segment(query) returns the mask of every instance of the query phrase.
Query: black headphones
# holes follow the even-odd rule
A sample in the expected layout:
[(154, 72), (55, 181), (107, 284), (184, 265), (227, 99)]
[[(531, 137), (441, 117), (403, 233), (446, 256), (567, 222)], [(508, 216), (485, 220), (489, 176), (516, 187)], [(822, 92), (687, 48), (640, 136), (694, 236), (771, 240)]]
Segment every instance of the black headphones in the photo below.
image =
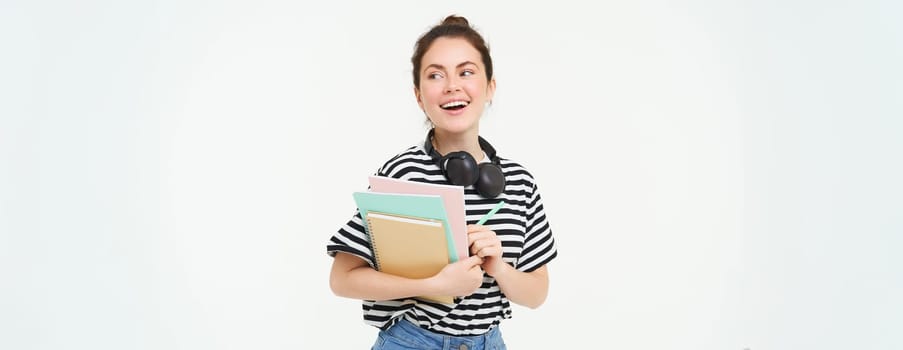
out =
[(431, 129), (426, 138), (424, 145), (427, 154), (435, 161), (451, 184), (462, 186), (475, 185), (476, 189), (481, 196), (493, 199), (503, 192), (506, 184), (505, 177), (500, 166), (500, 161), (494, 148), (484, 139), (478, 136), (479, 145), (490, 159), (491, 163), (478, 163), (467, 151), (455, 151), (442, 156), (435, 150), (432, 144), (432, 139), (435, 129)]

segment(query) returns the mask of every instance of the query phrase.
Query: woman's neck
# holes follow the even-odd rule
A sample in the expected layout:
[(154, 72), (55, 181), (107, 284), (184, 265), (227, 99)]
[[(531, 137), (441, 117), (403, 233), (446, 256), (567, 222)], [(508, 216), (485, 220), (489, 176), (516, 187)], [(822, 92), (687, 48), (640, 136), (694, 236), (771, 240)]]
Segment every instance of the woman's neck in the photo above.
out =
[(481, 161), (483, 157), (483, 152), (479, 144), (478, 137), (478, 131), (453, 134), (444, 132), (438, 129), (434, 129), (434, 134), (432, 140), (433, 146), (438, 153), (442, 155), (457, 151), (465, 151), (472, 155), (477, 162)]

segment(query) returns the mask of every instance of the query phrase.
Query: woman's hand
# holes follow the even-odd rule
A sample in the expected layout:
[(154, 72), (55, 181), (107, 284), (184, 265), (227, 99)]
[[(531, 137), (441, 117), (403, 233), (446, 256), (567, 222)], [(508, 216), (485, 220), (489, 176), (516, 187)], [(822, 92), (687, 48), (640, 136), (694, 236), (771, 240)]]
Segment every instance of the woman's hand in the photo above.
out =
[(477, 256), (471, 256), (466, 259), (455, 262), (447, 265), (438, 273), (430, 278), (433, 288), (435, 292), (430, 294), (450, 296), (467, 296), (472, 294), (482, 285), (483, 279), (483, 271), (480, 265), (484, 260)]
[(501, 242), (494, 231), (490, 230), (485, 226), (478, 225), (468, 225), (468, 240), (470, 243), (470, 252), (472, 256), (477, 256), (483, 259), (482, 267), (485, 272), (491, 276), (495, 277), (498, 273), (502, 272), (505, 264), (502, 258), (502, 247)]

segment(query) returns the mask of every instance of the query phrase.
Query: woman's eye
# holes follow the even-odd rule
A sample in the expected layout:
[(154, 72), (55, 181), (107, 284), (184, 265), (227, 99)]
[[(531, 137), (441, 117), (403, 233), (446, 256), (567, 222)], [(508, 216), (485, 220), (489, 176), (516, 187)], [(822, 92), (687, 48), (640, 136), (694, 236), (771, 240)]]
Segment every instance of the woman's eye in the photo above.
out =
[(429, 79), (438, 79), (442, 77), (442, 75), (440, 73), (436, 72), (432, 73), (431, 72), (428, 76)]
[(462, 71), (461, 76), (470, 76), (476, 74), (473, 71), (469, 70), (464, 70), (466, 71)]

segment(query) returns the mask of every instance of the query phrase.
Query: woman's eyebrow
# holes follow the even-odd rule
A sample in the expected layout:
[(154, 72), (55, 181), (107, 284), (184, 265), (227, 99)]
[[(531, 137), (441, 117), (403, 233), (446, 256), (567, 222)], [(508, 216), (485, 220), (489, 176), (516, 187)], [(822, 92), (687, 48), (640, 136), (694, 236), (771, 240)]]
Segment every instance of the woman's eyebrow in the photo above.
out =
[(424, 72), (425, 71), (431, 68), (433, 68), (444, 71), (445, 69), (445, 67), (439, 64), (430, 64), (423, 68)]

